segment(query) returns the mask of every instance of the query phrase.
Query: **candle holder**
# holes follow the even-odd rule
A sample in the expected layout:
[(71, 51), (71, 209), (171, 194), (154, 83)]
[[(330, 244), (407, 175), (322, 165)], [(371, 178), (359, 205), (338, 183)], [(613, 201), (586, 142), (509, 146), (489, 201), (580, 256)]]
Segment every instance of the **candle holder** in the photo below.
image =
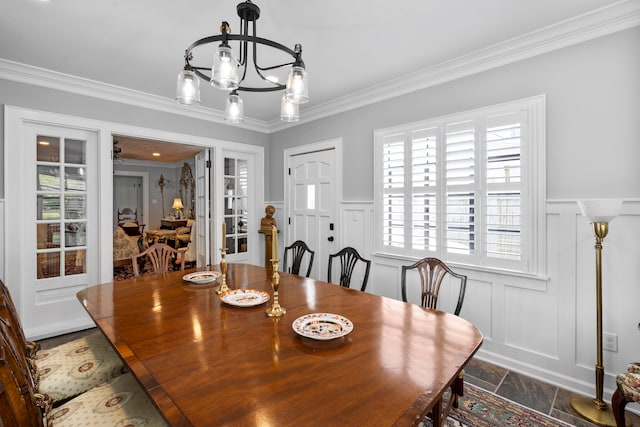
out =
[(272, 280), (273, 294), (273, 303), (272, 307), (266, 310), (267, 316), (272, 317), (278, 317), (282, 316), (286, 314), (286, 309), (280, 306), (278, 299), (278, 293), (280, 278), (278, 272), (278, 265), (279, 259), (271, 259), (273, 270)]
[(227, 269), (228, 265), (225, 257), (226, 253), (226, 249), (222, 248), (221, 251), (221, 259), (220, 263), (221, 275), (221, 284), (217, 290), (216, 289), (216, 294), (220, 295), (230, 290), (227, 285), (226, 278), (227, 280)]

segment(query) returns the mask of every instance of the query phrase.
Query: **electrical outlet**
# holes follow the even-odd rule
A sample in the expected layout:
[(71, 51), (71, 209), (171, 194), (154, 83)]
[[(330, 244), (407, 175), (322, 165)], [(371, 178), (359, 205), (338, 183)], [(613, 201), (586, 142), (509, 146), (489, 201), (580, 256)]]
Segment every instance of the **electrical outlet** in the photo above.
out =
[(606, 333), (603, 333), (603, 346), (605, 350), (613, 352), (617, 352), (618, 350), (618, 338), (616, 334), (608, 333), (604, 332)]

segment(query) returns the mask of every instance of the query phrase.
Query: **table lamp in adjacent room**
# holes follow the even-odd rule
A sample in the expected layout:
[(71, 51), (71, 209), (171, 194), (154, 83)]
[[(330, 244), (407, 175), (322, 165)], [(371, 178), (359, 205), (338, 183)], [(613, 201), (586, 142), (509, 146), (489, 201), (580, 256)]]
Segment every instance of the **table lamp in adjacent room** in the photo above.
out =
[(602, 302), (602, 244), (608, 233), (608, 225), (621, 212), (622, 200), (618, 199), (578, 200), (578, 205), (583, 215), (592, 223), (595, 240), (596, 260), (596, 323), (597, 359), (595, 369), (596, 397), (592, 399), (585, 397), (576, 397), (571, 400), (571, 407), (582, 416), (601, 426), (617, 426), (611, 408), (603, 401), (604, 369), (603, 363)]
[(184, 208), (181, 198), (174, 198), (173, 204), (172, 207), (176, 212), (176, 219), (180, 219), (181, 217), (181, 210)]

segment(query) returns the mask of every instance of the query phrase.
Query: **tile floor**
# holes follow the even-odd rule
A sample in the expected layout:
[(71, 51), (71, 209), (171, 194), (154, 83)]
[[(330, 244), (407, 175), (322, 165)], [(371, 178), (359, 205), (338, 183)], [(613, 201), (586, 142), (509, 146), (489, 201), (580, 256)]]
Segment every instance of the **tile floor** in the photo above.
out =
[[(465, 369), (465, 381), (481, 388), (568, 423), (577, 427), (599, 427), (583, 419), (571, 409), (570, 402), (574, 394), (571, 392), (538, 380), (477, 359), (472, 359)], [(97, 330), (90, 329), (40, 341), (41, 347), (46, 349)], [(640, 416), (630, 413), (631, 427), (640, 427)]]
[[(513, 401), (578, 427), (598, 427), (597, 425), (583, 419), (571, 408), (570, 403), (574, 393), (544, 382), (506, 369), (477, 359), (472, 359), (465, 369), (465, 381)], [(640, 427), (640, 417), (634, 414), (629, 414), (632, 427)]]

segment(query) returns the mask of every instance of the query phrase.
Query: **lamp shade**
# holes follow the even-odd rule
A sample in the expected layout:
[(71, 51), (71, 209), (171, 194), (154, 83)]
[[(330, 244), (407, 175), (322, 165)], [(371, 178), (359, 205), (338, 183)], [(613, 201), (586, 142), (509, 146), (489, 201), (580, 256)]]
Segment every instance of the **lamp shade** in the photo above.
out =
[(308, 77), (305, 68), (298, 66), (293, 66), (289, 74), (284, 95), (292, 102), (299, 104), (305, 103), (309, 101), (308, 88)]
[(176, 101), (182, 104), (191, 105), (197, 105), (201, 103), (200, 98), (200, 89), (199, 85), (200, 83), (199, 79), (192, 70), (185, 69), (179, 73), (177, 80)]
[(582, 200), (577, 202), (583, 216), (587, 218), (593, 223), (605, 222), (608, 223), (620, 214), (623, 201), (622, 199), (592, 199), (590, 200)]
[(294, 122), (299, 120), (299, 104), (291, 102), (284, 94), (281, 101), (281, 110), (280, 117), (282, 121), (289, 122)]
[(213, 60), (211, 84), (220, 89), (227, 90), (236, 90), (239, 86), (239, 75), (238, 71), (239, 65), (238, 61), (234, 57), (231, 48), (221, 45), (218, 48), (214, 55)]
[(225, 119), (228, 123), (235, 124), (240, 123), (244, 121), (244, 116), (243, 101), (237, 93), (238, 92), (232, 91), (227, 100), (225, 111)]
[(182, 202), (181, 198), (174, 198), (173, 204), (172, 207), (174, 209), (181, 209), (184, 207)]

